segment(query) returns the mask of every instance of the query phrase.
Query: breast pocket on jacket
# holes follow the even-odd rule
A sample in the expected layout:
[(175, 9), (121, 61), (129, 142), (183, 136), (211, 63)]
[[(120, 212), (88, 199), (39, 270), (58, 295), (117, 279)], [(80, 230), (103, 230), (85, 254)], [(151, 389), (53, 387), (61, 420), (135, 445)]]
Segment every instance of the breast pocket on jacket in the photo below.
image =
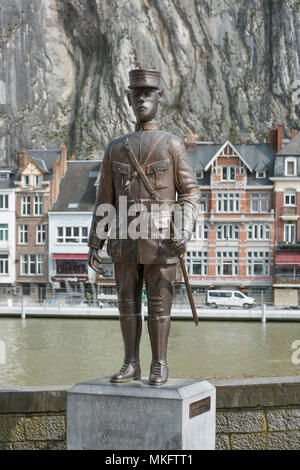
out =
[(169, 161), (167, 160), (163, 160), (161, 161), (155, 162), (147, 165), (146, 169), (146, 173), (149, 177), (149, 181), (154, 183), (156, 189), (162, 189), (168, 187), (170, 183), (169, 178), (168, 167), (169, 169)]
[(125, 184), (128, 179), (130, 170), (130, 165), (122, 163), (117, 161), (112, 161), (112, 166), (114, 177), (115, 183), (116, 181), (116, 186), (120, 186), (124, 189)]

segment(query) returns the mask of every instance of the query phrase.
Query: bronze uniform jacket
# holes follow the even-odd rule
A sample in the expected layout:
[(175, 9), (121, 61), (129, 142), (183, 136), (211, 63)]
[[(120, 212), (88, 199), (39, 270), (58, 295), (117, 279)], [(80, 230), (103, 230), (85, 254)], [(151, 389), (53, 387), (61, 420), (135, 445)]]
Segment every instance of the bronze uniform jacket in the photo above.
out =
[[(97, 234), (97, 223), (101, 220), (101, 216), (96, 215), (97, 207), (101, 204), (108, 203), (117, 208), (119, 203), (119, 196), (128, 196), (128, 207), (136, 202), (144, 203), (149, 211), (153, 202), (147, 189), (139, 176), (135, 179), (131, 186), (128, 194), (124, 191), (124, 187), (130, 175), (135, 169), (124, 146), (126, 137), (138, 161), (142, 163), (146, 155), (150, 153), (144, 167), (144, 171), (152, 187), (157, 194), (160, 200), (165, 201), (166, 205), (171, 205), (175, 202), (185, 206), (185, 234), (190, 238), (194, 225), (197, 213), (197, 207), (200, 200), (200, 190), (190, 163), (187, 154), (183, 141), (170, 133), (158, 130), (143, 130), (118, 138), (110, 143), (105, 153), (101, 169), (100, 179), (96, 202), (93, 216), (88, 244), (90, 248), (102, 249), (106, 238), (98, 239)], [(108, 242), (107, 251), (115, 263), (169, 264), (178, 262), (167, 239), (152, 239), (148, 235), (146, 238), (130, 239), (113, 239), (109, 238)], [(128, 216), (127, 226), (131, 220)], [(156, 142), (152, 150), (151, 145)]]

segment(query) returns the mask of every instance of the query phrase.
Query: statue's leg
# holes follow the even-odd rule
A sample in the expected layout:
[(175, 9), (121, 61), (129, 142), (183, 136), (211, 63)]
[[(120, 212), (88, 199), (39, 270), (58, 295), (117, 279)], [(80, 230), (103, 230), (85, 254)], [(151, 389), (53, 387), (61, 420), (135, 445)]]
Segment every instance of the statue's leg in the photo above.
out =
[(144, 265), (144, 271), (148, 300), (148, 329), (151, 343), (152, 355), (152, 361), (150, 371), (149, 383), (152, 385), (161, 385), (167, 382), (168, 377), (167, 354), (167, 349), (170, 326), (170, 317), (174, 288), (174, 283), (176, 275), (176, 264), (170, 265)]
[(139, 353), (139, 348), (142, 328), (141, 305), (141, 298), (143, 282), (143, 265), (131, 263), (127, 264), (123, 263), (115, 263), (115, 275), (118, 298), (118, 305), (120, 316), (120, 323), (124, 346), (124, 362), (121, 370), (111, 377), (110, 381), (116, 383), (121, 383), (139, 379), (141, 375)]

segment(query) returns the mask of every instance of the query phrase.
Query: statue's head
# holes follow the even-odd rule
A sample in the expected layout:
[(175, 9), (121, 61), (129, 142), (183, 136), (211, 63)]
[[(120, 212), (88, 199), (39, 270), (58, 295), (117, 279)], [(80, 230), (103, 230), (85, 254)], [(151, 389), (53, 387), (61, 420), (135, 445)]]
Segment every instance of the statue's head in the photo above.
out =
[(130, 90), (127, 95), (129, 103), (133, 110), (138, 122), (145, 122), (150, 121), (155, 117), (163, 92), (160, 88), (160, 72), (155, 70), (136, 69), (129, 72), (130, 81), (129, 90)]

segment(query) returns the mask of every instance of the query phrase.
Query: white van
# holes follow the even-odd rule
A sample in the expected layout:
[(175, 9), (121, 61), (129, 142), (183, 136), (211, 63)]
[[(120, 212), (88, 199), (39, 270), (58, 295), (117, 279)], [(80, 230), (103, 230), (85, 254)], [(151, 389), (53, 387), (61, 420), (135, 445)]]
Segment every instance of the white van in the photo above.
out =
[(236, 306), (237, 307), (250, 308), (255, 305), (255, 299), (251, 297), (246, 296), (246, 295), (239, 291), (219, 290), (208, 290), (207, 293), (207, 300), (206, 304), (212, 306), (210, 307), (216, 308), (219, 306), (225, 307), (226, 305), (228, 308)]

